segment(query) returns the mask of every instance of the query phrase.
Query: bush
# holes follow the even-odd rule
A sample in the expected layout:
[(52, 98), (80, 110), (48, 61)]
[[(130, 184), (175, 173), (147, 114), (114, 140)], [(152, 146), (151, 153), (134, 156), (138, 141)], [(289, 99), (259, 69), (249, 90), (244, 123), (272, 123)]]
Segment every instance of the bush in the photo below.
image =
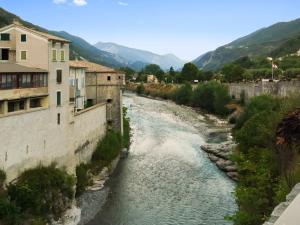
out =
[(5, 182), (6, 178), (6, 173), (2, 170), (0, 170), (0, 192), (1, 190), (1, 189), (3, 186)]
[[(8, 194), (11, 206), (16, 207), (23, 217), (26, 215), (31, 215), (48, 219), (53, 216), (56, 221), (61, 217), (63, 213), (72, 203), (74, 195), (74, 191), (73, 188), (75, 183), (73, 176), (69, 175), (64, 171), (57, 169), (54, 165), (47, 167), (40, 167), (26, 171), (21, 175), (16, 183), (8, 186)], [(14, 207), (9, 208), (14, 212)]]
[(138, 85), (136, 90), (137, 94), (139, 94), (140, 95), (145, 93), (145, 88), (143, 84), (144, 83), (142, 83)]
[(122, 138), (120, 133), (113, 130), (108, 130), (106, 136), (99, 142), (95, 151), (92, 156), (92, 161), (101, 161), (105, 163), (109, 163), (114, 159), (117, 157), (121, 150), (122, 146)]
[(244, 106), (246, 102), (246, 94), (245, 90), (242, 90), (240, 94), (240, 100), (239, 101), (240, 105)]
[(226, 85), (213, 81), (203, 84), (199, 84), (195, 90), (194, 89), (192, 100), (192, 105), (196, 107), (199, 107), (211, 113), (216, 113), (216, 114), (224, 116), (224, 115), (228, 114), (228, 110), (226, 106), (230, 101), (231, 99), (229, 93), (228, 87)]
[[(239, 174), (238, 175), (239, 180), (236, 190), (236, 196), (239, 209), (232, 218), (235, 225), (261, 225), (268, 217), (274, 208), (280, 201), (284, 200), (287, 193), (291, 190), (292, 186), (300, 180), (296, 173), (300, 175), (299, 171), (294, 172), (290, 171), (284, 174), (281, 171), (281, 163), (276, 144), (276, 131), (280, 122), (287, 113), (293, 110), (300, 105), (299, 97), (294, 97), (283, 99), (276, 98), (267, 95), (252, 98), (246, 107), (243, 115), (238, 121), (234, 131), (234, 136), (238, 143), (238, 149), (233, 157), (237, 165)], [(290, 175), (288, 178), (286, 174)]]
[(187, 83), (183, 85), (175, 92), (174, 97), (174, 99), (177, 104), (181, 104), (188, 105), (190, 104), (193, 92), (192, 90), (192, 86), (188, 83)]
[(127, 116), (127, 108), (125, 107), (123, 107), (123, 133), (122, 146), (128, 149), (130, 147), (131, 141), (130, 143), (131, 135), (130, 120)]
[(89, 173), (89, 169), (90, 169), (89, 165), (84, 164), (80, 164), (80, 165), (76, 167), (76, 176), (77, 180), (76, 185), (76, 197), (78, 197), (87, 189), (85, 188), (92, 184), (92, 178), (90, 174)]

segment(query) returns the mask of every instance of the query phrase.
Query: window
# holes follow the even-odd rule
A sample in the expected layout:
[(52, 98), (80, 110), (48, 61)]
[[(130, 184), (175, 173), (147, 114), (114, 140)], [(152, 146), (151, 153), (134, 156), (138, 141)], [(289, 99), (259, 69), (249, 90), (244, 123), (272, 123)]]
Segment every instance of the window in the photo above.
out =
[(112, 103), (112, 99), (107, 99), (107, 103)]
[(56, 80), (58, 84), (61, 84), (62, 82), (62, 70), (57, 70), (56, 73), (57, 77), (56, 75)]
[(32, 79), (31, 74), (22, 74), (20, 78), (19, 79), (19, 86), (22, 88), (28, 88), (32, 87)]
[(61, 106), (61, 92), (59, 91), (57, 91), (57, 106)]
[(56, 49), (53, 49), (52, 52), (52, 59), (53, 61), (57, 61), (57, 53)]
[(58, 113), (57, 116), (57, 124), (60, 125), (60, 119), (61, 121), (60, 113)]
[(121, 76), (119, 76), (119, 81), (121, 78)]
[(14, 101), (8, 101), (8, 111), (9, 113), (12, 112), (20, 111), (25, 109), (25, 100), (18, 100)]
[(47, 79), (47, 77), (48, 79), (47, 74), (33, 74), (32, 77), (32, 87), (47, 87), (48, 82)]
[(27, 37), (26, 34), (21, 34), (21, 42), (26, 42), (27, 41)]
[(1, 74), (0, 77), (0, 89), (10, 89), (17, 88), (17, 75), (13, 74)]
[(0, 37), (1, 41), (9, 41), (10, 39), (10, 34), (8, 33), (1, 33)]
[(65, 52), (66, 51), (62, 50), (60, 52), (60, 59), (62, 62), (65, 61)]
[(21, 51), (21, 60), (26, 60), (27, 58), (27, 51)]
[(30, 99), (30, 108), (38, 108), (42, 106), (42, 99), (40, 98), (33, 98), (35, 99)]
[(3, 49), (0, 49), (0, 60), (9, 60), (9, 49), (5, 48), (1, 48)]
[(107, 81), (111, 81), (111, 76), (107, 76)]

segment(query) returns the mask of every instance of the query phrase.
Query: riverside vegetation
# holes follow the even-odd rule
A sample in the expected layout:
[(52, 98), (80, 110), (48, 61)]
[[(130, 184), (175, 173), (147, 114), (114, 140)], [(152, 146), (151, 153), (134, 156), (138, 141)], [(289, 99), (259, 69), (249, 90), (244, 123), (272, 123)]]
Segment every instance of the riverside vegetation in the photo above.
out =
[(294, 115), (295, 110), (300, 107), (300, 100), (299, 96), (293, 96), (284, 98), (280, 98), (266, 95), (255, 97), (246, 102), (244, 93), (241, 94), (239, 103), (229, 97), (228, 90), (224, 84), (213, 82), (200, 84), (193, 90), (190, 84), (185, 84), (181, 86), (167, 85), (156, 85), (152, 84), (145, 86), (141, 84), (136, 87), (139, 94), (148, 95), (173, 100), (177, 103), (201, 108), (208, 112), (223, 116), (226, 116), (231, 111), (225, 106), (230, 102), (238, 103), (241, 112), (230, 117), (230, 122), (234, 124), (233, 132), (233, 136), (238, 145), (230, 158), (236, 163), (238, 171), (238, 180), (235, 193), (238, 209), (234, 216), (227, 218), (233, 221), (235, 225), (261, 225), (267, 220), (276, 205), (285, 200), (286, 196), (300, 180), (300, 115), (293, 120), (293, 127), (286, 127), (285, 130), (289, 131), (290, 138), (287, 143), (281, 144), (282, 140), (278, 137), (278, 130), (287, 116)]
[(106, 136), (100, 140), (94, 153), (93, 154), (91, 163), (79, 165), (76, 169), (76, 178), (68, 174), (65, 170), (57, 168), (55, 164), (46, 167), (42, 166), (24, 171), (15, 182), (9, 184), (4, 188), (6, 177), (5, 172), (0, 169), (0, 225), (44, 225), (54, 220), (55, 221), (61, 218), (64, 213), (67, 209), (71, 208), (74, 201), (74, 196), (78, 196), (84, 192), (86, 187), (92, 184), (91, 176), (100, 172), (104, 166), (109, 165), (118, 155), (123, 147), (129, 148), (130, 144), (130, 123), (129, 119), (126, 115), (126, 108), (123, 112), (124, 122), (124, 134), (122, 137), (120, 133), (113, 130), (108, 130)]

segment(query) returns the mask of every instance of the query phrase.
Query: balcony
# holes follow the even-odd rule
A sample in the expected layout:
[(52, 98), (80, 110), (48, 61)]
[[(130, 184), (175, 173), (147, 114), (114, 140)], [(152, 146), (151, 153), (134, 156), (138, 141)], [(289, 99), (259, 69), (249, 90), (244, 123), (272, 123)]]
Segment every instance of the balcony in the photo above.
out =
[(25, 73), (27, 74), (19, 73), (7, 73), (9, 74), (0, 73), (0, 100), (7, 100), (24, 98), (31, 97), (35, 97), (48, 95), (48, 74), (44, 73)]

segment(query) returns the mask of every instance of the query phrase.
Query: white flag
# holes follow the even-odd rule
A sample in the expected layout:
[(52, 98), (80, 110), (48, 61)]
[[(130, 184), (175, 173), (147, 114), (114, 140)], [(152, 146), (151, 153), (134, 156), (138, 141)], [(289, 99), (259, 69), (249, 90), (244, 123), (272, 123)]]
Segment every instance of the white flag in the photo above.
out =
[(273, 63), (272, 66), (273, 69), (278, 69), (278, 66), (277, 65)]

